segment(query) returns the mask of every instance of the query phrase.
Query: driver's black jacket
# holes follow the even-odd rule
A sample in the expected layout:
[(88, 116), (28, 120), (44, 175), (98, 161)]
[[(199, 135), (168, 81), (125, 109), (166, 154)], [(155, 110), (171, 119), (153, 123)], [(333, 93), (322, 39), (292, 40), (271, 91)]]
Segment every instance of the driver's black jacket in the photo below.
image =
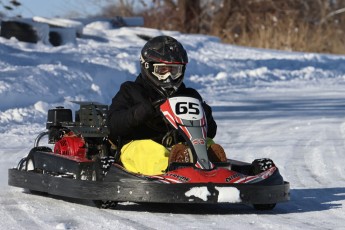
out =
[[(163, 138), (171, 128), (164, 120), (163, 115), (157, 110), (153, 110), (152, 102), (157, 101), (163, 97), (157, 92), (139, 75), (134, 82), (130, 81), (124, 82), (121, 86), (117, 94), (113, 97), (108, 114), (108, 127), (110, 132), (109, 139), (115, 143), (120, 139), (121, 141), (120, 145), (123, 145), (132, 140), (151, 139), (161, 144)], [(217, 126), (212, 116), (212, 111), (210, 106), (205, 103), (200, 95), (195, 89), (189, 88), (182, 84), (177, 91), (170, 97), (177, 96), (187, 96), (196, 98), (203, 102), (202, 104), (206, 115), (208, 128), (207, 136), (213, 139), (216, 134)], [(142, 109), (143, 105), (152, 109), (152, 113), (146, 113), (147, 109)]]

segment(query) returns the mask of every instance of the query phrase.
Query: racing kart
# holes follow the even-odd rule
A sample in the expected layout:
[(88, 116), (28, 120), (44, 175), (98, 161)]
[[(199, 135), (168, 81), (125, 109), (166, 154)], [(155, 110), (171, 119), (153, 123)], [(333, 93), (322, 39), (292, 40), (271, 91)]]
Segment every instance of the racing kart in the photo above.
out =
[[(9, 169), (8, 176), (8, 185), (20, 187), (30, 191), (72, 198), (93, 200), (98, 208), (114, 208), (118, 202), (190, 203), (235, 203), (248, 204), (259, 210), (272, 210), (278, 203), (290, 200), (290, 185), (282, 177), (277, 167), (272, 160), (267, 158), (257, 159), (249, 163), (228, 159), (227, 162), (212, 162), (208, 159), (206, 139), (207, 135), (207, 124), (205, 114), (201, 103), (198, 99), (180, 96), (170, 98), (158, 103), (157, 107), (175, 132), (182, 136), (189, 147), (195, 159), (193, 163), (170, 163), (165, 172), (159, 175), (144, 175), (127, 171), (119, 161), (120, 147), (109, 141), (106, 117), (109, 106), (94, 102), (77, 102), (81, 108), (75, 112), (74, 121), (71, 109), (57, 107), (48, 111), (46, 130), (38, 135), (31, 150), (26, 157), (20, 160), (17, 167)], [(48, 140), (48, 146), (40, 146), (40, 141), (45, 135)]]

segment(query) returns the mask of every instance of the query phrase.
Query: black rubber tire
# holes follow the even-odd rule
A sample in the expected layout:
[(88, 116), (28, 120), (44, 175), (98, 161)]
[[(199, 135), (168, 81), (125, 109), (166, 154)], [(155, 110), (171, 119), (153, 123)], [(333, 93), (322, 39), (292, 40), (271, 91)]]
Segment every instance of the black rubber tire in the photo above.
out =
[(256, 210), (265, 211), (271, 210), (275, 208), (276, 204), (275, 203), (273, 204), (254, 204), (253, 206)]
[[(26, 159), (26, 161), (25, 168), (22, 170), (29, 171), (38, 171), (35, 173), (44, 173), (42, 172), (37, 172), (39, 171), (35, 170), (34, 161), (31, 154), (29, 154)], [(48, 194), (49, 193), (34, 190), (28, 189), (23, 190), (28, 193), (34, 194), (35, 195), (39, 195), (43, 196)], [(30, 164), (32, 164), (28, 170), (28, 163), (31, 162)], [(37, 148), (39, 147), (34, 147)]]
[(102, 209), (113, 209), (117, 206), (118, 202), (114, 201), (100, 200), (95, 200), (93, 201), (96, 207)]
[(251, 167), (252, 165), (252, 171), (254, 175), (260, 174), (260, 173), (265, 171), (275, 166), (274, 161), (268, 158), (262, 158), (260, 159), (256, 159), (252, 162)]

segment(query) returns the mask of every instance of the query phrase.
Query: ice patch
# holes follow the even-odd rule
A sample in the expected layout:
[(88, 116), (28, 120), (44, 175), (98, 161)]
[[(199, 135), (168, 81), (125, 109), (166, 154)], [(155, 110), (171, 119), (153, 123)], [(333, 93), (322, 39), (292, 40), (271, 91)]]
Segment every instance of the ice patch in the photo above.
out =
[(240, 193), (240, 192), (237, 188), (231, 187), (215, 187), (215, 189), (219, 191), (218, 200), (218, 202), (236, 203), (237, 203), (241, 202)]
[(212, 194), (208, 191), (207, 187), (196, 187), (192, 188), (184, 194), (188, 197), (194, 196), (195, 197), (202, 199), (203, 201), (207, 201), (207, 196), (209, 196)]

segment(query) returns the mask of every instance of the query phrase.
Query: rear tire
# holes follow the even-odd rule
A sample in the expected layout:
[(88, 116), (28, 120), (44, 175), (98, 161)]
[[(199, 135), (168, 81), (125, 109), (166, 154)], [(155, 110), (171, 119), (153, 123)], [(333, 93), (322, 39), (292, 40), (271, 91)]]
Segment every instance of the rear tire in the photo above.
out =
[[(31, 154), (29, 154), (25, 161), (26, 161), (24, 167), (23, 165), (22, 170), (29, 172), (33, 172), (42, 174), (44, 172), (39, 172), (39, 171), (35, 169), (34, 161)], [(39, 195), (43, 196), (48, 194), (45, 192), (39, 191), (28, 189), (23, 189), (27, 192), (35, 195)]]
[(96, 207), (102, 209), (113, 209), (117, 206), (118, 202), (116, 201), (99, 200), (98, 200), (95, 200), (93, 201)]
[[(118, 202), (117, 201), (103, 200), (93, 200), (93, 202), (97, 208), (104, 209), (112, 209), (116, 207)], [(97, 169), (93, 170), (92, 175), (92, 176), (88, 179), (92, 181), (102, 180), (101, 178), (105, 177), (103, 176), (105, 175), (101, 175), (101, 174)]]
[(256, 210), (262, 211), (266, 211), (271, 210), (275, 208), (276, 204), (275, 203), (273, 204), (255, 204), (253, 205)]

